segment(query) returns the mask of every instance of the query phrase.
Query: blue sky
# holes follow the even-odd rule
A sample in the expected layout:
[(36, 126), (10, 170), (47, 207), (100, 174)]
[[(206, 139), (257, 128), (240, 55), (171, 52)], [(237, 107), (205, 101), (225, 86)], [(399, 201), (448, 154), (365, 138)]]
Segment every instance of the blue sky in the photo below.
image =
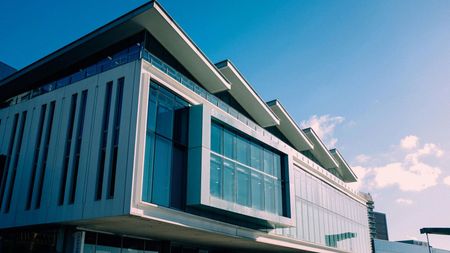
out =
[[(382, 1), (304, 1), (296, 0), (274, 1), (178, 1), (160, 0), (165, 8), (214, 63), (229, 57), (265, 100), (278, 98), (301, 125), (314, 127), (331, 147), (337, 146), (362, 179), (361, 189), (372, 193), (376, 201), (376, 209), (388, 215), (390, 237), (394, 240), (416, 238), (425, 240), (417, 231), (424, 226), (450, 226), (450, 176), (450, 122), (450, 1), (444, 0), (418, 1), (414, 0)], [(0, 5), (0, 59), (16, 68), (23, 67), (145, 2), (141, 1), (43, 1), (3, 1)], [(450, 249), (450, 238), (431, 236), (432, 246)]]

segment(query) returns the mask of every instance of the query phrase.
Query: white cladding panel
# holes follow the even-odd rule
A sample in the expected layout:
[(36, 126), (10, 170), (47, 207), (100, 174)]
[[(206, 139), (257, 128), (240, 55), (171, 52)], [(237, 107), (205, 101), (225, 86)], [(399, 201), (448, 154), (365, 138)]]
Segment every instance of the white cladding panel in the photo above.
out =
[[(134, 61), (72, 84), (0, 110), (0, 154), (8, 156), (4, 176), (4, 190), (0, 189), (0, 195), (3, 195), (0, 216), (0, 227), (9, 227), (56, 222), (62, 222), (116, 215), (129, 214), (132, 169), (134, 152), (134, 136), (137, 105), (140, 61)], [(109, 113), (104, 161), (103, 181), (99, 180), (100, 144), (107, 85), (112, 82)], [(96, 199), (96, 188), (101, 181), (101, 199)], [(116, 144), (118, 156), (114, 157), (114, 141)], [(26, 119), (22, 132), (21, 125), (26, 111)], [(120, 78), (123, 78), (123, 88), (119, 89)], [(45, 155), (46, 140), (48, 144), (48, 155)], [(18, 141), (23, 134), (21, 145)], [(13, 123), (17, 114), (17, 123)], [(10, 188), (12, 193), (9, 201)], [(114, 177), (113, 167), (116, 168)], [(19, 155), (16, 162), (15, 155)], [(114, 195), (110, 194), (112, 188)], [(47, 139), (47, 131), (50, 135)], [(122, 97), (120, 102), (120, 92)]]

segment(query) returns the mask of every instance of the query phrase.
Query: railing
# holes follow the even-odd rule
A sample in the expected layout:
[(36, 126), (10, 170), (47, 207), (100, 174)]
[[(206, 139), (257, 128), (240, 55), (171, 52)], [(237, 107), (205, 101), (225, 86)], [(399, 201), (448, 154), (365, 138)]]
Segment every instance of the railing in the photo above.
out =
[[(142, 58), (149, 62), (152, 65), (211, 103), (226, 112), (252, 129), (261, 133), (277, 143), (282, 142), (278, 138), (218, 98), (158, 58), (153, 55), (139, 44), (137, 44), (119, 52), (77, 72), (53, 82), (43, 85), (30, 91), (26, 92), (7, 100), (2, 106), (5, 107), (13, 105), (47, 93), (52, 91), (69, 85), (94, 75), (101, 73), (116, 67)], [(299, 152), (296, 152), (296, 157), (310, 166), (314, 169), (325, 175), (333, 181), (356, 195), (363, 197), (359, 192), (350, 187), (345, 183), (327, 170), (321, 167), (311, 160)]]
[[(142, 51), (142, 58), (149, 62), (152, 65), (194, 92), (237, 119), (249, 127), (262, 134), (270, 137), (270, 139), (278, 143), (280, 142), (279, 138), (275, 136), (249, 119), (245, 116), (212, 94), (211, 94), (199, 85), (195, 83), (168, 65), (145, 49)], [(350, 187), (340, 179), (305, 156), (299, 152), (296, 152), (297, 158), (306, 163), (326, 176), (336, 183), (350, 191), (356, 195), (363, 197), (359, 192)]]
[(2, 106), (5, 107), (13, 105), (47, 93), (60, 88), (64, 87), (92, 76), (106, 71), (121, 65), (140, 59), (141, 47), (139, 44), (136, 44), (111, 56), (101, 60), (100, 61), (77, 72), (53, 82), (43, 85), (30, 91), (26, 92), (7, 100)]

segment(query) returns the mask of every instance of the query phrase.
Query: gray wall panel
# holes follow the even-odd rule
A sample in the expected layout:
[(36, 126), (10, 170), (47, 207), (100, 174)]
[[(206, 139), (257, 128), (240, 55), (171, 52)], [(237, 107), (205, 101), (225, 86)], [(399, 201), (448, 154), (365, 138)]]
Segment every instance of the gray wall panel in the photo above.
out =
[[(28, 110), (20, 155), (17, 168), (16, 181), (13, 191), (9, 213), (0, 212), (0, 228), (56, 222), (64, 222), (129, 213), (131, 194), (131, 177), (133, 162), (134, 150), (128, 148), (134, 144), (135, 128), (130, 126), (137, 120), (137, 109), (139, 87), (140, 73), (140, 61), (135, 61), (115, 68), (64, 87), (6, 108), (0, 109), (0, 151), (2, 155), (7, 153), (15, 113), (20, 113), (18, 125), (20, 125), (23, 110)], [(33, 162), (41, 108), (43, 104), (47, 104), (42, 135), (48, 127), (50, 105), (51, 101), (55, 101), (55, 108), (45, 173), (43, 178), (42, 197), (40, 208), (35, 208), (37, 201), (38, 176), (42, 171), (44, 136), (42, 138), (32, 195), (32, 201), (30, 210), (26, 210), (30, 180), (32, 176)], [(103, 185), (102, 200), (95, 201), (95, 188), (98, 164), (99, 145), (102, 120), (102, 112), (105, 96), (105, 86), (108, 81), (114, 81), (109, 122), (108, 143)], [(106, 195), (109, 176), (109, 165), (111, 161), (114, 112), (118, 79), (125, 78), (118, 144), (119, 155), (118, 156), (114, 198), (108, 199)], [(64, 203), (58, 206), (58, 201), (63, 168), (71, 98), (77, 92), (77, 99), (70, 152), (65, 189)], [(74, 204), (69, 204), (74, 167), (74, 157), (76, 150), (76, 143), (77, 128), (80, 112), (83, 90), (88, 90), (84, 118)], [(9, 180), (8, 178), (3, 202), (7, 199)], [(12, 172), (12, 166), (10, 162), (9, 177)], [(18, 144), (14, 143), (13, 155)], [(130, 135), (134, 139), (129, 141)]]

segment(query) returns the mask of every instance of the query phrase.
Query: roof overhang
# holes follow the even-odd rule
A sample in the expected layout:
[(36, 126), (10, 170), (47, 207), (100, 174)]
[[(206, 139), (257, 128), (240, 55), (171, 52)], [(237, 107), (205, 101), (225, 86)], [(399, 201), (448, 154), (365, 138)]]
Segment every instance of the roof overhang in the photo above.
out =
[(191, 73), (209, 92), (214, 93), (232, 88), (229, 82), (218, 69), (194, 43), (182, 29), (175, 22), (162, 7), (159, 3), (153, 1), (153, 8), (133, 18), (133, 21), (140, 25), (150, 32), (176, 59), (188, 69)]
[(421, 228), (420, 231), (421, 234), (431, 234), (446, 235), (450, 235), (450, 228), (444, 227), (429, 227), (427, 228)]
[(339, 164), (338, 168), (337, 168), (339, 172), (342, 176), (343, 181), (348, 183), (357, 181), (357, 177), (356, 175), (351, 168), (337, 149), (331, 149), (330, 152)]
[(135, 9), (73, 42), (14, 73), (0, 81), (0, 86), (2, 90), (0, 94), (0, 101), (37, 87), (36, 80), (44, 80), (53, 74), (62, 71), (69, 66), (78, 62), (132, 35), (144, 30), (148, 30), (156, 39), (162, 43), (165, 47), (182, 65), (186, 67), (197, 80), (210, 92), (215, 92), (230, 89), (230, 84), (215, 66), (202, 52), (157, 2), (152, 1)]
[(319, 161), (326, 169), (338, 168), (339, 166), (338, 162), (335, 160), (333, 156), (325, 146), (318, 136), (317, 135), (312, 128), (305, 128), (307, 129), (303, 129), (303, 131), (314, 146), (314, 147), (311, 151), (311, 152)]
[(314, 147), (313, 143), (307, 138), (305, 134), (298, 126), (293, 119), (278, 100), (274, 100), (267, 102), (267, 104), (273, 112), (277, 115), (280, 120), (280, 124), (276, 126), (281, 132), (292, 144), (298, 151), (302, 151), (309, 150), (313, 149)]
[(221, 72), (231, 83), (231, 88), (229, 92), (249, 114), (254, 118), (257, 123), (263, 127), (278, 125), (280, 122), (279, 118), (274, 113), (269, 107), (261, 98), (232, 63), (231, 61), (227, 60), (215, 64), (216, 66)]

